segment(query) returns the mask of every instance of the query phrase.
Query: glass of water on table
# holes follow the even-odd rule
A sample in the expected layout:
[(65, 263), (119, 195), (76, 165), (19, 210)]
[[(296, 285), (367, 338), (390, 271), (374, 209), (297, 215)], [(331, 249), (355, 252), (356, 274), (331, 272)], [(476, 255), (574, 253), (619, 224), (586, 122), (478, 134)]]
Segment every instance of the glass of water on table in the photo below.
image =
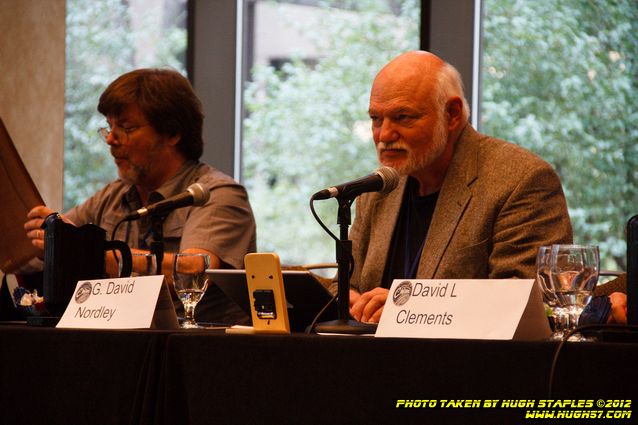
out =
[(210, 265), (210, 255), (201, 253), (179, 253), (174, 255), (172, 273), (174, 288), (178, 296), (184, 307), (185, 312), (184, 319), (181, 324), (181, 328), (201, 328), (197, 324), (194, 318), (194, 313), (196, 305), (200, 301), (208, 286), (208, 278), (206, 271)]

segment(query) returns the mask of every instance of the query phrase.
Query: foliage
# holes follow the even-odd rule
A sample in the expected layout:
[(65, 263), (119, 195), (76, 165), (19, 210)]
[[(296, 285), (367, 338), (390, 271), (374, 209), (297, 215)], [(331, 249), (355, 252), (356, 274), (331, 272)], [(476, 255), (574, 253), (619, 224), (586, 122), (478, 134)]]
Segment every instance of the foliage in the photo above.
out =
[(624, 230), (627, 219), (637, 213), (638, 195), (635, 190), (638, 170), (638, 131), (635, 125), (638, 118), (638, 10), (634, 0), (607, 1), (553, 0), (534, 2), (519, 0), (490, 0), (485, 3), (481, 130), (527, 147), (553, 164), (561, 178), (568, 202), (576, 242), (600, 245), (604, 267), (624, 269), (626, 248)]
[[(67, 0), (67, 7), (65, 135), (65, 191), (64, 206), (68, 209), (82, 202), (106, 183), (116, 177), (116, 171), (107, 146), (98, 138), (97, 129), (106, 125), (104, 118), (96, 110), (99, 96), (109, 83), (120, 74), (142, 66), (170, 66), (184, 73), (184, 59), (186, 43), (186, 32), (183, 26), (168, 25), (160, 39), (155, 41), (156, 54), (137, 60), (140, 52), (135, 49), (140, 39), (148, 40), (148, 29), (132, 31), (130, 2), (118, 0)], [(168, 7), (171, 2), (184, 3), (180, 0), (170, 0), (165, 2), (157, 2), (156, 6)], [(144, 18), (161, 11), (152, 9)]]
[[(301, 57), (294, 58), (279, 71), (272, 67), (255, 68), (244, 95), (248, 116), (244, 122), (243, 159), (243, 180), (249, 191), (257, 220), (260, 251), (277, 251), (286, 264), (334, 261), (334, 244), (315, 221), (307, 206), (312, 194), (320, 189), (370, 173), (377, 165), (367, 114), (370, 85), (380, 67), (400, 52), (418, 47), (418, 10), (415, 0), (403, 1), (400, 16), (392, 15), (389, 2), (366, 0), (337, 3), (348, 10), (330, 8), (332, 2), (324, 2), (319, 13), (302, 24), (288, 21), (302, 36), (312, 41), (321, 55), (314, 67), (303, 62)], [(324, 201), (314, 205), (327, 226), (336, 222), (336, 201)], [(285, 17), (285, 9), (281, 8), (281, 15)]]
[[(638, 169), (638, 87), (638, 8), (633, 0), (486, 0), (483, 27), (482, 103), (480, 129), (486, 133), (521, 144), (548, 160), (557, 169), (567, 196), (576, 242), (599, 244), (606, 268), (625, 268), (625, 222), (636, 212)], [(370, 83), (380, 67), (398, 53), (418, 47), (419, 8), (417, 0), (325, 0), (312, 22), (287, 21), (300, 35), (312, 41), (321, 55), (313, 66), (296, 57), (281, 69), (266, 67), (253, 70), (244, 94), (248, 116), (244, 122), (243, 175), (257, 219), (260, 251), (277, 251), (286, 263), (332, 261), (335, 247), (306, 208), (312, 192), (368, 173), (377, 166), (366, 113)], [(119, 74), (140, 66), (172, 66), (182, 71), (186, 39), (184, 26), (168, 25), (152, 58), (139, 59), (138, 41), (149, 34), (132, 30), (129, 3), (118, 0), (68, 0), (65, 176), (65, 208), (76, 205), (116, 175), (107, 147), (98, 139), (95, 129), (105, 123), (95, 109), (100, 92)], [(335, 230), (336, 202), (326, 201), (316, 204), (321, 218)]]

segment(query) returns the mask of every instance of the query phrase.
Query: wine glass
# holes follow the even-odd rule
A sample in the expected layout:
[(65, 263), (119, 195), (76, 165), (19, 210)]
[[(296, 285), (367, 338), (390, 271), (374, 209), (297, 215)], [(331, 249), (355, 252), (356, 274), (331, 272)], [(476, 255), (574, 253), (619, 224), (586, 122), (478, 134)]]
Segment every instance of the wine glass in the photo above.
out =
[[(558, 304), (566, 311), (568, 324), (566, 331), (570, 331), (576, 328), (583, 309), (590, 301), (598, 279), (599, 269), (599, 252), (597, 246), (570, 245), (552, 245), (550, 257), (550, 278), (551, 288), (556, 297)], [(572, 340), (579, 341), (586, 340), (581, 336), (575, 336)]]
[(551, 253), (551, 246), (540, 246), (536, 258), (536, 279), (542, 292), (544, 303), (549, 307), (551, 314), (552, 335), (550, 339), (557, 340), (562, 339), (567, 323), (567, 315), (564, 308), (560, 304), (556, 295), (552, 290), (550, 279)]
[(210, 265), (210, 255), (201, 253), (180, 253), (174, 254), (173, 267), (172, 272), (174, 288), (184, 307), (185, 312), (184, 319), (181, 324), (181, 328), (199, 328), (194, 318), (194, 311), (197, 304), (201, 299), (208, 286), (208, 278), (206, 272)]

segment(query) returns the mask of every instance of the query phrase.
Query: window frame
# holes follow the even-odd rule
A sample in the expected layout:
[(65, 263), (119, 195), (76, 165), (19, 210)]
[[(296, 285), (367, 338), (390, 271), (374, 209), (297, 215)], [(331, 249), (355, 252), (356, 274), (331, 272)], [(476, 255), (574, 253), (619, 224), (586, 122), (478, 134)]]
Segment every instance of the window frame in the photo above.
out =
[[(250, 62), (245, 43), (250, 27), (250, 17), (256, 0), (188, 0), (188, 38), (187, 67), (189, 78), (202, 102), (205, 116), (204, 127), (205, 146), (202, 160), (241, 182), (241, 155), (243, 107), (243, 87), (247, 72), (243, 65)], [(480, 0), (421, 0), (421, 48), (433, 52), (456, 67), (462, 75), (467, 99), (472, 108), (471, 122), (477, 129), (480, 94), (480, 20), (482, 5)]]

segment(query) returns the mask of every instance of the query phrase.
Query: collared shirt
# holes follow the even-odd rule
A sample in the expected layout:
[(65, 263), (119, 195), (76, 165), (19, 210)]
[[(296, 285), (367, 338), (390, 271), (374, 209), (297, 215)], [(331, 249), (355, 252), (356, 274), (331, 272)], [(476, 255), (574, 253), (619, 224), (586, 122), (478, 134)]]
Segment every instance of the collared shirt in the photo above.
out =
[[(256, 226), (246, 191), (241, 185), (225, 174), (205, 164), (190, 160), (171, 179), (149, 195), (149, 204), (165, 199), (183, 192), (192, 184), (197, 182), (212, 191), (209, 201), (201, 207), (188, 207), (177, 209), (167, 215), (163, 228), (163, 239), (166, 252), (179, 252), (189, 248), (199, 248), (212, 252), (229, 268), (243, 268), (244, 254), (256, 251)], [(109, 240), (116, 225), (128, 214), (144, 206), (135, 187), (119, 180), (110, 183), (82, 204), (68, 211), (65, 215), (78, 226), (89, 223), (95, 224), (106, 230)], [(124, 241), (132, 248), (147, 249), (152, 238), (148, 216), (140, 220), (130, 221), (119, 226), (113, 238)]]
[[(216, 255), (222, 262), (221, 268), (244, 268), (244, 254), (256, 251), (256, 225), (245, 188), (228, 176), (206, 164), (190, 160), (171, 179), (149, 195), (148, 205), (184, 192), (190, 185), (197, 182), (210, 190), (210, 198), (205, 205), (197, 207), (186, 207), (174, 210), (167, 215), (163, 227), (163, 239), (165, 252), (180, 252), (190, 248), (204, 249)], [(78, 226), (89, 223), (95, 224), (105, 229), (109, 240), (116, 227), (126, 215), (143, 207), (140, 197), (135, 187), (119, 180), (110, 183), (82, 204), (64, 214)], [(224, 296), (217, 286), (211, 284), (195, 312), (195, 318), (199, 321), (234, 323), (245, 323), (249, 319), (238, 306)], [(118, 227), (113, 239), (125, 241), (131, 248), (148, 249), (153, 238), (150, 229), (150, 221), (147, 217), (140, 220), (126, 222)], [(183, 311), (181, 303), (174, 298), (176, 311)]]

